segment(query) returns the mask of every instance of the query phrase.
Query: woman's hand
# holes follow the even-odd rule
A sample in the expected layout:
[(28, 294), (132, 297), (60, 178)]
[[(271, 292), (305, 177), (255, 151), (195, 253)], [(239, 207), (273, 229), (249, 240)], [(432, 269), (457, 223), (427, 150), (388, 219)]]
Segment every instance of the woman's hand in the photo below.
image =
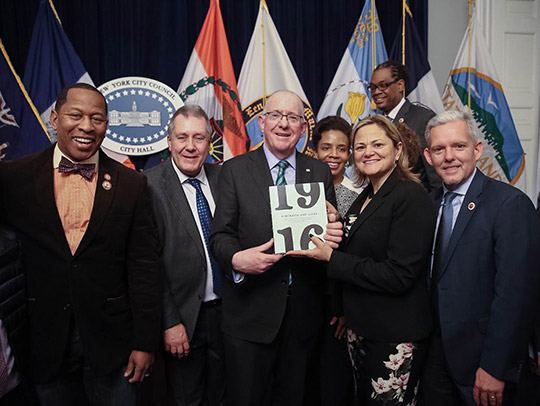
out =
[(310, 258), (327, 262), (330, 260), (333, 250), (331, 247), (320, 238), (316, 236), (310, 234), (311, 241), (315, 246), (315, 248), (307, 250), (295, 250), (289, 251), (284, 255), (288, 256), (299, 257)]

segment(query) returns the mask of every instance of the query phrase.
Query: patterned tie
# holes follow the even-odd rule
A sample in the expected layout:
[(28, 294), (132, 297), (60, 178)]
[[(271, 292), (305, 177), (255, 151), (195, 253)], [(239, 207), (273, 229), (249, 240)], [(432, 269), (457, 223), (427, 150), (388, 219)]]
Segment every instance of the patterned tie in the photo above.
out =
[[(278, 168), (278, 172), (275, 185), (278, 186), (287, 185), (287, 183), (285, 177), (285, 171), (289, 164), (286, 160), (280, 160), (276, 165)], [(290, 270), (289, 269), (288, 277), (288, 281), (289, 287), (292, 283), (292, 275)]]
[(204, 240), (210, 260), (212, 270), (213, 292), (220, 297), (222, 296), (222, 274), (210, 251), (209, 244), (209, 236), (211, 228), (212, 216), (208, 203), (203, 193), (198, 179), (188, 179), (185, 181), (195, 188), (196, 192), (196, 201), (198, 214), (204, 238)]
[(90, 182), (95, 172), (95, 163), (87, 164), (82, 164), (74, 163), (62, 156), (59, 166), (59, 173), (77, 173)]
[(278, 168), (278, 172), (276, 180), (275, 185), (278, 186), (286, 185), (287, 183), (285, 177), (285, 171), (289, 164), (286, 160), (280, 160), (276, 165)]
[(430, 288), (431, 298), (435, 316), (435, 326), (436, 332), (440, 333), (440, 323), (438, 307), (438, 283), (441, 269), (452, 231), (453, 213), (453, 207), (452, 202), (459, 194), (452, 192), (447, 192), (443, 198), (443, 206), (438, 228), (435, 244)]

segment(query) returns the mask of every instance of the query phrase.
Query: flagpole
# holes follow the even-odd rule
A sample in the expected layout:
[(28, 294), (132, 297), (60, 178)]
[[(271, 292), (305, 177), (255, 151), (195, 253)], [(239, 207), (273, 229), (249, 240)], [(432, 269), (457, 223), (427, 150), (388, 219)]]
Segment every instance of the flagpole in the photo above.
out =
[(405, 14), (406, 0), (402, 0), (402, 64), (405, 65)]
[[(372, 51), (372, 59), (371, 57), (372, 63), (372, 71), (376, 68), (377, 64), (376, 57), (376, 36), (372, 31), (371, 35)], [(373, 15), (375, 8), (375, 0), (371, 0), (371, 11)]]
[(60, 25), (62, 25), (61, 21), (57, 12), (54, 5), (52, 0), (49, 0), (49, 3), (52, 10), (58, 21)]
[(264, 24), (264, 9), (265, 5), (267, 8), (266, 2), (265, 0), (261, 0), (260, 4), (262, 9), (261, 16), (261, 21), (262, 43), (262, 67), (263, 73), (262, 71), (263, 79), (263, 112), (265, 108), (267, 94), (266, 83), (266, 75), (265, 52), (265, 47)]
[(15, 79), (18, 84), (20, 89), (27, 101), (36, 118), (43, 129), (48, 139), (52, 142), (49, 134), (42, 120), (38, 111), (30, 97), (25, 87), (20, 78), (16, 72), (13, 66), (5, 48), (0, 37), (0, 51), (3, 55), (5, 59), (7, 64), (11, 71)]
[(469, 114), (471, 111), (471, 39), (472, 9), (472, 4), (474, 4), (474, 0), (468, 0), (468, 20), (469, 18), (468, 27), (468, 62), (467, 66), (468, 78), (468, 108)]

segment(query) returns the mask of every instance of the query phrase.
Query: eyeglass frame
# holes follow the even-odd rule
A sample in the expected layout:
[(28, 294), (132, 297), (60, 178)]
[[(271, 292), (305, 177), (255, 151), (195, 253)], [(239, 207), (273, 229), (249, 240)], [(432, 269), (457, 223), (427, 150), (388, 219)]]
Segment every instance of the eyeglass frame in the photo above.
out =
[(396, 83), (400, 80), (403, 80), (400, 78), (396, 77), (395, 79), (390, 82), (384, 83), (377, 85), (371, 82), (368, 84), (367, 89), (372, 93), (378, 89), (382, 91), (386, 91), (390, 86)]
[[(278, 122), (282, 120), (283, 117), (285, 117), (288, 123), (291, 124), (300, 124), (303, 122), (304, 118), (302, 115), (298, 115), (293, 113), (284, 114), (276, 110), (265, 113), (264, 115), (270, 120)], [(297, 123), (293, 122), (290, 121), (289, 117), (294, 117), (298, 118), (299, 121)], [(280, 116), (279, 118), (275, 117), (275, 119), (269, 116), (272, 114), (279, 114)]]

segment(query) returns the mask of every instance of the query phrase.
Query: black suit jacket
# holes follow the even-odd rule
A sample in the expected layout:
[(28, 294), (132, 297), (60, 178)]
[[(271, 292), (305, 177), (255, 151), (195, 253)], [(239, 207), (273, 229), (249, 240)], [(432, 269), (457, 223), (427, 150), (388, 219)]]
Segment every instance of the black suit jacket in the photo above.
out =
[[(274, 185), (263, 148), (259, 149), (237, 157), (224, 163), (219, 186), (219, 198), (214, 219), (211, 240), (211, 248), (222, 269), (228, 278), (224, 284), (222, 329), (227, 334), (242, 339), (262, 343), (271, 343), (276, 336), (282, 323), (288, 302), (293, 312), (295, 325), (300, 339), (311, 337), (323, 324), (323, 296), (325, 285), (325, 266), (319, 261), (295, 258), (283, 258), (261, 275), (246, 275), (243, 283), (237, 284), (232, 281), (232, 257), (236, 252), (265, 243), (272, 238), (272, 224), (270, 211), (269, 186)], [(327, 165), (303, 154), (297, 153), (296, 183), (324, 182), (327, 200), (335, 206), (335, 193), (330, 170)], [(288, 300), (288, 275), (290, 269), (292, 276), (291, 295)]]
[(422, 183), (428, 192), (441, 187), (441, 180), (433, 168), (425, 159), (423, 151), (427, 146), (425, 135), (425, 131), (428, 121), (436, 115), (432, 110), (412, 103), (405, 99), (405, 102), (392, 122), (405, 124), (415, 131), (419, 138), (422, 149), (418, 163), (413, 169), (413, 172), (419, 175)]
[[(19, 160), (0, 164), (0, 214), (2, 221), (15, 229), (20, 239), (28, 300), (33, 375), (36, 382), (46, 382), (56, 377), (70, 339), (70, 324), (74, 318), (80, 334), (86, 361), (97, 374), (105, 374), (126, 364), (131, 350), (154, 351), (159, 347), (160, 337), (161, 292), (157, 253), (157, 233), (154, 222), (145, 177), (119, 164), (100, 152), (99, 170), (93, 209), (87, 230), (74, 255), (70, 251), (55, 202), (52, 160), (54, 147)], [(106, 190), (102, 185), (106, 173), (110, 176), (111, 190)]]
[[(204, 293), (207, 274), (207, 264), (204, 249), (204, 241), (198, 230), (196, 222), (180, 181), (172, 165), (172, 160), (169, 160), (146, 172), (155, 216), (161, 243), (162, 264), (165, 277), (163, 289), (163, 330), (181, 323), (184, 325), (190, 340), (193, 335)], [(217, 186), (221, 165), (203, 164), (215, 202), (217, 195)]]
[[(438, 289), (439, 311), (444, 349), (452, 375), (460, 385), (474, 385), (476, 371), (480, 366), (491, 375), (501, 380), (517, 382), (526, 359), (535, 316), (538, 310), (538, 301), (540, 286), (540, 226), (531, 201), (525, 194), (513, 187), (485, 176), (478, 169), (467, 192), (455, 223), (439, 275)], [(439, 207), (442, 196), (442, 189), (433, 194), (435, 206)]]
[[(348, 326), (359, 335), (368, 339), (384, 342), (408, 342), (426, 338), (433, 328), (426, 279), (429, 271), (436, 215), (429, 197), (422, 187), (411, 181), (400, 180), (396, 169), (385, 182), (353, 224), (339, 251), (333, 251), (328, 268), (328, 277), (342, 281), (344, 310)], [(348, 214), (358, 214), (364, 201), (372, 192), (372, 186), (368, 185), (349, 210)]]

